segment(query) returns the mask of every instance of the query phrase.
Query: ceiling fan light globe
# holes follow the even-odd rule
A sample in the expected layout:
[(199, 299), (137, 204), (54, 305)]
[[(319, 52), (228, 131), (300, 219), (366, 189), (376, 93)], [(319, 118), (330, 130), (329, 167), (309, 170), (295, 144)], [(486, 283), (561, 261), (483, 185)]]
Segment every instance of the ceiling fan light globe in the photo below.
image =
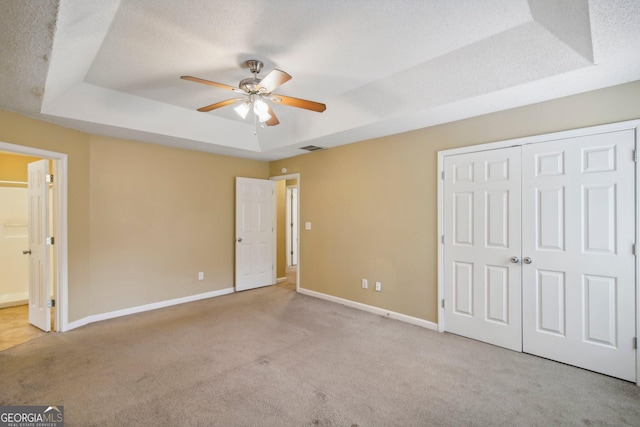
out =
[(262, 113), (258, 114), (259, 122), (262, 123), (263, 123), (271, 119), (272, 116), (267, 112)]
[(268, 114), (268, 106), (263, 100), (259, 99), (258, 99), (254, 101), (254, 105), (253, 108), (255, 113), (259, 116), (263, 114)]
[(235, 107), (234, 109), (239, 116), (243, 119), (246, 119), (246, 117), (248, 113), (251, 108), (249, 103), (245, 102)]

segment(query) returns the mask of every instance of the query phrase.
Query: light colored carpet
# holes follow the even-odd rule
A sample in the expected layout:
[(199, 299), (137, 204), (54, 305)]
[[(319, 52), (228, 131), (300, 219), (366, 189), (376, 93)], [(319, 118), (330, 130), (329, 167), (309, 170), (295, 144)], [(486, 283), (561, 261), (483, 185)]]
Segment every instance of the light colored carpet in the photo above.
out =
[(273, 426), (389, 426), (640, 425), (640, 388), (630, 383), (536, 357), (507, 350), (449, 334), (441, 334), (272, 286), (93, 324), (62, 334), (50, 334), (0, 353), (0, 405), (64, 405), (66, 426), (108, 425)]
[(292, 291), (296, 292), (296, 286), (295, 282), (291, 282), (287, 280), (288, 281), (283, 281), (276, 284), (276, 286)]

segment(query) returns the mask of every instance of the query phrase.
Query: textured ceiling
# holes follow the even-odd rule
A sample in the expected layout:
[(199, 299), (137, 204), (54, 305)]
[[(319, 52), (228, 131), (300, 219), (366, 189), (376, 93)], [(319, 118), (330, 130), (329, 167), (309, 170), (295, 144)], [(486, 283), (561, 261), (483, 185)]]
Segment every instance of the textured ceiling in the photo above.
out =
[[(59, 0), (0, 0), (0, 107), (87, 132), (270, 161), (303, 153), (299, 147), (311, 144), (331, 147), (511, 108), (640, 79), (640, 1), (636, 0), (323, 0)], [(235, 86), (250, 74), (242, 62), (257, 58), (266, 64), (261, 76), (278, 67), (294, 77), (273, 93), (326, 103), (328, 109), (322, 114), (280, 105), (272, 106), (281, 122), (279, 126), (263, 128), (238, 118), (230, 107), (199, 114), (197, 108), (235, 96), (228, 91), (178, 79), (182, 75), (191, 75)]]

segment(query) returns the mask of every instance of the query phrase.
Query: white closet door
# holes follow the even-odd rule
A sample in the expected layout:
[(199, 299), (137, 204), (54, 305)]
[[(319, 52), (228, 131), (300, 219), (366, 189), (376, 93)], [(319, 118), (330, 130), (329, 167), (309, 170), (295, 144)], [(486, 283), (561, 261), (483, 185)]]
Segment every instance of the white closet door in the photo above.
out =
[(522, 350), (521, 331), (521, 265), (510, 261), (512, 257), (520, 257), (521, 246), (520, 177), (520, 147), (451, 156), (445, 158), (444, 201), (444, 216), (445, 242), (444, 246), (445, 320), (446, 331), (519, 351)]
[(635, 329), (635, 262), (632, 250), (635, 232), (634, 207), (634, 164), (632, 158), (634, 131), (621, 131), (523, 146), (522, 183), (523, 260), (532, 262), (523, 264), (523, 348), (525, 352), (625, 379), (635, 381), (635, 351), (632, 346)]

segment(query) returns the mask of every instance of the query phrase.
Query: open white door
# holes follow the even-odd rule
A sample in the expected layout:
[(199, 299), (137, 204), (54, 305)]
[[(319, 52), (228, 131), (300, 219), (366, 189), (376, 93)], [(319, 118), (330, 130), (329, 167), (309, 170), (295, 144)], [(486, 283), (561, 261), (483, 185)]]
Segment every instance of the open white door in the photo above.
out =
[(275, 181), (266, 180), (236, 177), (236, 269), (235, 284), (236, 292), (274, 284), (276, 280), (275, 263)]
[(47, 180), (49, 165), (49, 160), (41, 160), (28, 164), (28, 182), (29, 248), (25, 253), (29, 254), (29, 322), (48, 333), (51, 327), (50, 252), (47, 242), (49, 235), (49, 192)]

